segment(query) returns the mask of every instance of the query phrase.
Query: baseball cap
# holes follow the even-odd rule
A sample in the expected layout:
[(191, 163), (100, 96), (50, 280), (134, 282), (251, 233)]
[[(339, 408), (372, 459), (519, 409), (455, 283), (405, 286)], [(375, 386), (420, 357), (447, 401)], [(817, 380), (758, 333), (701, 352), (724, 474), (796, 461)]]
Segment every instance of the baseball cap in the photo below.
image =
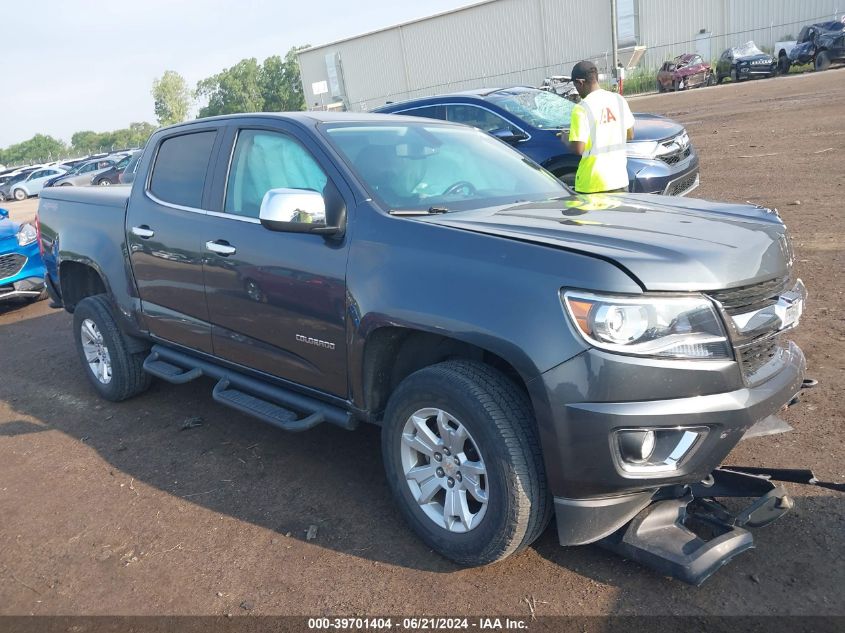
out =
[(594, 63), (583, 59), (574, 65), (571, 72), (571, 76), (572, 80), (579, 79), (587, 80), (591, 77), (596, 78), (598, 77), (598, 70)]

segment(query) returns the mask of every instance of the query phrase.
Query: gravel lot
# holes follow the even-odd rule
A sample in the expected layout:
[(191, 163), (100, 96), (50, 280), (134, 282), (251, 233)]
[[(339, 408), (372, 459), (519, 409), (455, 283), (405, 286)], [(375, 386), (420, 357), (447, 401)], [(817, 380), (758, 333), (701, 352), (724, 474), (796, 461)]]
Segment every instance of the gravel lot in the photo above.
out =
[[(158, 384), (140, 398), (118, 405), (98, 400), (86, 383), (72, 345), (69, 315), (41, 304), (0, 307), (0, 614), (359, 614), (497, 615), (608, 614), (844, 614), (845, 497), (829, 491), (791, 485), (796, 510), (756, 535), (757, 549), (740, 556), (698, 589), (662, 577), (595, 547), (559, 548), (552, 528), (528, 551), (492, 567), (463, 570), (430, 552), (405, 526), (391, 503), (382, 472), (377, 428), (350, 433), (326, 425), (303, 435), (284, 434), (212, 402), (211, 383), (202, 380), (180, 387)], [(631, 100), (633, 110), (665, 114), (685, 123), (702, 158), (702, 184), (694, 196), (762, 204), (779, 208), (794, 237), (798, 269), (810, 291), (809, 307), (795, 338), (808, 356), (810, 375), (821, 383), (784, 416), (796, 429), (790, 434), (742, 442), (727, 461), (739, 464), (813, 468), (822, 480), (844, 481), (845, 329), (843, 290), (845, 217), (842, 159), (845, 149), (845, 69)], [(18, 219), (30, 216), (36, 205), (32, 202), (5, 204)], [(202, 426), (183, 430), (187, 418), (202, 417)], [(309, 526), (317, 526), (316, 538), (305, 539)]]

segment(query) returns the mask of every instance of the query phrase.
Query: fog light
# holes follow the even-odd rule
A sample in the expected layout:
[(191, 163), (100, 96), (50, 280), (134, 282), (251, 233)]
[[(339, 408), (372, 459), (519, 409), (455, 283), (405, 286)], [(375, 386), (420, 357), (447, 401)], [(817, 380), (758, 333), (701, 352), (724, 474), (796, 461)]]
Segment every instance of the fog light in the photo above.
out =
[(624, 431), (619, 434), (619, 446), (623, 460), (633, 463), (641, 463), (646, 462), (653, 452), (655, 447), (655, 434), (653, 430), (647, 430), (643, 431)]
[(695, 451), (709, 430), (705, 427), (696, 427), (692, 428), (674, 427), (675, 428), (635, 429), (618, 430), (615, 434), (615, 447), (618, 466), (626, 473), (644, 476), (653, 475), (663, 475), (678, 470), (681, 466)]

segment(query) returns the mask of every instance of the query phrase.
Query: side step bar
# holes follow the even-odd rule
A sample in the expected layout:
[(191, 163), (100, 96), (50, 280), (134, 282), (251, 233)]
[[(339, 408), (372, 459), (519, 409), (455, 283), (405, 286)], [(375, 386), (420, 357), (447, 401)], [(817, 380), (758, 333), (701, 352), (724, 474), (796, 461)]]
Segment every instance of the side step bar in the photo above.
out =
[(287, 431), (297, 432), (308, 430), (323, 422), (329, 422), (347, 430), (353, 430), (358, 427), (358, 422), (349, 411), (296, 392), (264, 382), (181, 352), (159, 345), (154, 345), (143, 366), (148, 373), (173, 384), (183, 384), (204, 375), (219, 380), (211, 393), (216, 401)]

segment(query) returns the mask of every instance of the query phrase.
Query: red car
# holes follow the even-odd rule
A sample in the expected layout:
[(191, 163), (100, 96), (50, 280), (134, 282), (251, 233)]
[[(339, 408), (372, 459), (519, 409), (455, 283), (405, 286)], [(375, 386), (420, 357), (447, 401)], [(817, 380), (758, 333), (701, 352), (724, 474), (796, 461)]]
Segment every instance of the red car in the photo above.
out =
[(657, 74), (657, 88), (660, 93), (670, 89), (676, 91), (696, 87), (713, 85), (715, 81), (710, 65), (704, 62), (701, 56), (697, 54), (683, 54), (670, 61), (665, 62)]

